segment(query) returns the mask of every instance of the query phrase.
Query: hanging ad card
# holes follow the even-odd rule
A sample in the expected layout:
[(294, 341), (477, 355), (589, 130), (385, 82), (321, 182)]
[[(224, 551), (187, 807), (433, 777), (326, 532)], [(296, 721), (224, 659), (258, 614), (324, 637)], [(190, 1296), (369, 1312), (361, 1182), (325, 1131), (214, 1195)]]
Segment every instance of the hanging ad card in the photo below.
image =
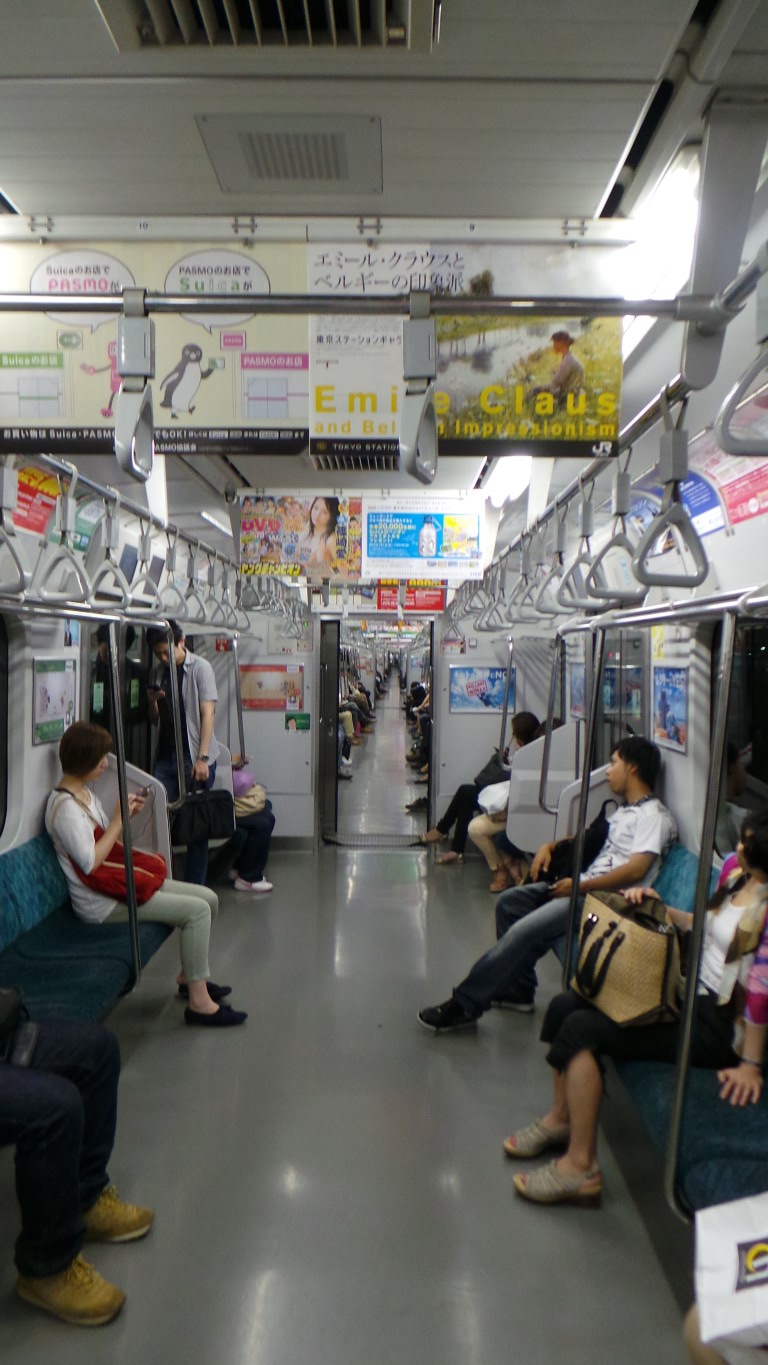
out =
[[(407, 582), (403, 607), (405, 612), (443, 612), (445, 608), (445, 585), (425, 581), (421, 582)], [(380, 581), (376, 591), (377, 599), (377, 610), (397, 613), (399, 602), (399, 581)]]
[[(503, 709), (507, 669), (500, 667), (476, 667), (450, 666), (449, 699), (449, 711), (454, 712), (482, 714), (488, 712), (502, 713)], [(510, 671), (508, 710), (515, 710), (515, 668)]]
[(397, 457), (399, 450), (399, 414), (403, 392), (402, 321), (399, 317), (359, 316), (324, 316), (313, 320), (310, 349), (310, 452), (321, 456), (360, 454)]
[(437, 579), (451, 581), (482, 578), (483, 567), (484, 498), (470, 493), (460, 500), (453, 498), (392, 498), (388, 500), (364, 499), (362, 573), (363, 578)]
[(291, 712), (303, 711), (304, 682), (303, 665), (279, 664), (240, 665), (242, 705), (244, 710)]
[(686, 753), (687, 743), (688, 682), (688, 668), (653, 667), (653, 739), (661, 746), (682, 753)]
[(290, 577), (305, 576), (311, 580), (340, 579), (356, 582), (361, 576), (362, 499), (275, 493), (241, 500), (241, 527), (240, 543), (241, 571), (244, 575), (268, 574)]

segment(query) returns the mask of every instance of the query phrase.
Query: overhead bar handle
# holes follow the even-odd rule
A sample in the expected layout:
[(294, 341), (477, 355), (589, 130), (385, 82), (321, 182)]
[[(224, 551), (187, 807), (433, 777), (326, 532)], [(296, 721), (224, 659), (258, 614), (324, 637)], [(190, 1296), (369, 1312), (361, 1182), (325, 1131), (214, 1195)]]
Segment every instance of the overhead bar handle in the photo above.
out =
[(0, 545), (6, 547), (16, 571), (16, 583), (0, 585), (0, 591), (24, 594), (32, 579), (32, 574), (27, 564), (21, 548), (21, 542), (16, 532), (13, 517), (17, 507), (18, 495), (18, 474), (13, 465), (13, 456), (7, 456), (0, 468)]
[[(679, 499), (679, 484), (688, 474), (687, 434), (681, 426), (687, 404), (687, 398), (681, 405), (676, 425), (672, 423), (668, 399), (665, 393), (660, 399), (664, 426), (660, 444), (659, 472), (666, 489), (660, 510), (638, 541), (632, 559), (632, 569), (637, 581), (647, 586), (696, 587), (705, 580), (710, 566), (701, 541), (689, 516)], [(695, 567), (692, 572), (674, 574), (662, 568), (655, 571), (650, 567), (651, 556), (661, 537), (668, 529), (691, 556)]]
[[(69, 542), (75, 526), (76, 506), (73, 495), (79, 473), (74, 465), (68, 465), (70, 480), (67, 492), (60, 495), (57, 512), (57, 519), (62, 541), (51, 557), (45, 562), (45, 547), (41, 553), (30, 586), (31, 593), (41, 601), (54, 604), (71, 601), (91, 604), (92, 586), (82, 564), (77, 558)], [(64, 589), (54, 589), (48, 586), (52, 575), (62, 567), (68, 570), (74, 577), (78, 589), (74, 594)]]
[(719, 446), (725, 452), (732, 455), (742, 455), (757, 457), (768, 455), (768, 438), (745, 434), (738, 435), (731, 428), (731, 422), (741, 402), (746, 396), (754, 381), (763, 370), (768, 368), (768, 346), (759, 354), (727, 395), (714, 423), (714, 433)]
[[(637, 584), (632, 573), (632, 559), (635, 549), (635, 542), (627, 535), (626, 518), (630, 511), (632, 494), (628, 462), (624, 470), (618, 469), (615, 478), (612, 509), (615, 517), (613, 535), (596, 556), (586, 578), (585, 585), (588, 594), (598, 600), (609, 602), (618, 608), (638, 605), (644, 601), (646, 594), (646, 587)], [(619, 564), (626, 572), (626, 582), (622, 588), (610, 588), (605, 574), (604, 563), (610, 553), (617, 550), (624, 551), (624, 557), (619, 557)]]
[(184, 595), (184, 611), (187, 620), (194, 623), (207, 623), (208, 619), (205, 604), (197, 591), (196, 582), (196, 552), (199, 548), (199, 540), (190, 549), (187, 568), (187, 589)]
[(131, 598), (127, 611), (147, 611), (146, 605), (134, 605), (134, 601), (138, 596), (140, 591), (151, 598), (151, 607), (157, 609), (160, 613), (164, 610), (163, 602), (156, 584), (150, 574), (150, 565), (152, 545), (151, 531), (142, 524), (139, 542), (139, 550), (140, 564), (142, 571), (138, 579), (131, 587)]

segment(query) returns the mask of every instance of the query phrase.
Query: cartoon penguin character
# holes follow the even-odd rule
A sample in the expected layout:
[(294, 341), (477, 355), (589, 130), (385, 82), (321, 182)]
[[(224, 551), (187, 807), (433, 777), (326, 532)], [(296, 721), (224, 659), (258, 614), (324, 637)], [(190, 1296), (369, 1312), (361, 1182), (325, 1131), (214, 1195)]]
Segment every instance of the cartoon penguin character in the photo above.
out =
[(164, 392), (160, 406), (171, 409), (171, 418), (178, 418), (179, 412), (194, 412), (193, 400), (202, 381), (208, 378), (213, 371), (213, 367), (201, 370), (202, 349), (196, 343), (183, 346), (181, 358), (175, 367), (161, 382)]

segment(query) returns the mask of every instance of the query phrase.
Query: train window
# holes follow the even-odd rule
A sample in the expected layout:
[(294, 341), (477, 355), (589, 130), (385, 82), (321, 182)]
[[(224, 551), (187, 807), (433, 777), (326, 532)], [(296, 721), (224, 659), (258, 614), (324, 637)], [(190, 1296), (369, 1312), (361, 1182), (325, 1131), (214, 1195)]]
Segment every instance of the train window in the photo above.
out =
[[(118, 653), (126, 760), (146, 769), (149, 763), (151, 737), (147, 714), (146, 687), (149, 671), (149, 661), (142, 659), (142, 635), (131, 622), (120, 626)], [(103, 622), (92, 635), (90, 643), (89, 719), (113, 733), (114, 725), (113, 721), (107, 625)]]
[[(727, 724), (727, 748), (715, 842), (720, 855), (732, 851), (737, 841), (741, 822), (746, 811), (768, 805), (768, 623), (741, 623), (737, 630)], [(719, 649), (716, 644), (713, 654), (712, 697), (716, 698), (716, 685)]]
[(4, 827), (7, 810), (8, 784), (8, 708), (9, 702), (8, 685), (9, 658), (7, 629), (4, 618), (0, 617), (0, 832)]
[(596, 740), (595, 767), (607, 763), (620, 738), (633, 734), (644, 735), (648, 733), (646, 677), (647, 632), (617, 631), (607, 631)]

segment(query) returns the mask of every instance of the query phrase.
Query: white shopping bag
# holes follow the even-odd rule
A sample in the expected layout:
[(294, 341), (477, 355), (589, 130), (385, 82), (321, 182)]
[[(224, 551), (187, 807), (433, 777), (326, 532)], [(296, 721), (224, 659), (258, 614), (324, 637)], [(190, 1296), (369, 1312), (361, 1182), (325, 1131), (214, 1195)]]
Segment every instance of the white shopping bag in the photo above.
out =
[(768, 1192), (704, 1209), (696, 1213), (696, 1298), (699, 1310), (701, 1338), (728, 1356), (724, 1348), (726, 1341), (745, 1346), (760, 1346), (768, 1343)]

